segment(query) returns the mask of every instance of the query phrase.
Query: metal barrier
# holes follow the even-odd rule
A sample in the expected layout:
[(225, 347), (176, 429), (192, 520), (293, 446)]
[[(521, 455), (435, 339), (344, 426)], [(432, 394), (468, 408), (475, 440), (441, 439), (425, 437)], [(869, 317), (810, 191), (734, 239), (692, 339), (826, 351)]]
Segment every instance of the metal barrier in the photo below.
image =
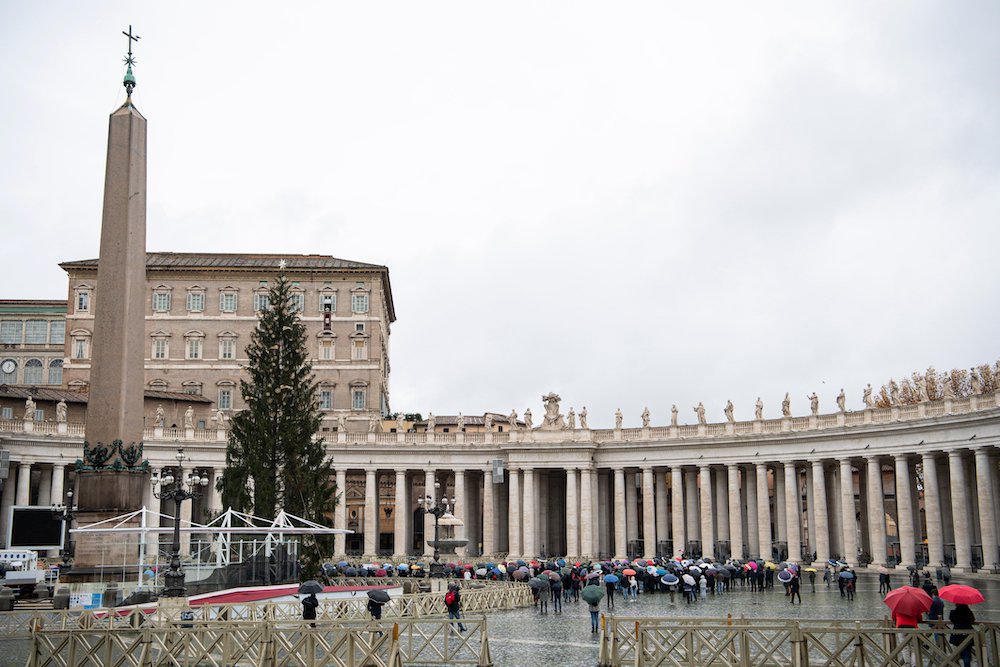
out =
[(975, 664), (1000, 667), (1000, 623), (981, 623), (971, 632), (955, 631), (948, 627), (922, 627), (918, 629), (897, 629), (885, 621), (859, 621), (759, 619), (677, 619), (607, 616), (602, 624), (599, 640), (598, 666), (603, 667), (630, 665), (637, 667), (808, 667), (813, 664), (828, 667), (898, 667), (912, 664), (939, 667), (962, 667), (961, 655), (966, 648), (973, 648)]
[(27, 667), (145, 667), (203, 665), (224, 667), (392, 667), (410, 664), (465, 665), (492, 667), (485, 617), (461, 619), (466, 631), (459, 632), (455, 621), (440, 618), (400, 619), (389, 621), (346, 621), (342, 620), (242, 622), (188, 622), (175, 626), (153, 626), (127, 630), (104, 628), (45, 631), (34, 634)]

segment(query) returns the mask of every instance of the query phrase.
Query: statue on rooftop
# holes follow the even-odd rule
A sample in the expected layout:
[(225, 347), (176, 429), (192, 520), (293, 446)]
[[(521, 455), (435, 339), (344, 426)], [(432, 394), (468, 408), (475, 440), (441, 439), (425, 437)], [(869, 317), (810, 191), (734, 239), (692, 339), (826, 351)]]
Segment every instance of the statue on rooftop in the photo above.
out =
[(863, 392), (863, 402), (867, 410), (868, 409), (872, 409), (874, 406), (874, 401), (872, 397), (872, 387), (869, 382)]
[(650, 413), (648, 407), (645, 407), (643, 413), (641, 414), (642, 424), (643, 428), (648, 428), (650, 424)]
[(705, 409), (702, 402), (698, 402), (700, 403), (693, 409), (697, 416), (698, 424), (702, 425), (706, 424)]
[(586, 406), (584, 406), (579, 414), (580, 424), (580, 429), (588, 429), (587, 416), (587, 411)]
[(517, 421), (518, 419), (516, 410), (512, 410), (508, 418), (509, 424), (509, 430), (513, 431), (517, 430), (518, 426)]
[(194, 429), (194, 414), (193, 407), (189, 405), (186, 410), (184, 414), (184, 425), (185, 429)]
[(571, 430), (576, 430), (576, 414), (572, 406), (569, 410), (567, 417), (567, 428)]
[(838, 410), (842, 413), (846, 411), (846, 396), (843, 388), (842, 388), (836, 399)]
[(676, 404), (673, 404), (671, 410), (671, 426), (678, 427), (678, 410)]
[(761, 398), (758, 395), (755, 405), (755, 420), (762, 420), (763, 404)]
[(623, 421), (623, 416), (622, 412), (620, 408), (617, 408), (615, 414), (615, 430), (621, 430)]
[(526, 430), (531, 430), (533, 426), (533, 421), (532, 414), (530, 408), (525, 410), (523, 419)]
[(67, 418), (67, 405), (64, 400), (60, 400), (56, 406), (56, 421), (59, 423), (65, 423)]
[(731, 400), (727, 400), (727, 403), (724, 409), (724, 411), (726, 418), (729, 423), (733, 423), (735, 421), (733, 412), (734, 410), (734, 406)]
[(164, 410), (162, 404), (157, 406), (155, 415), (155, 419), (154, 423), (155, 427), (162, 428), (164, 425), (165, 420), (164, 415)]
[(786, 417), (791, 417), (790, 400), (790, 396), (788, 391), (786, 394), (782, 402), (782, 416), (788, 418)]
[(561, 430), (565, 428), (563, 416), (559, 411), (561, 398), (556, 394), (552, 392), (542, 397), (542, 399), (545, 409), (544, 420), (542, 426), (542, 430)]
[(819, 401), (818, 396), (815, 391), (811, 395), (807, 395), (807, 399), (810, 401), (810, 406), (812, 415), (818, 415), (819, 407)]
[(24, 421), (34, 421), (35, 419), (36, 405), (31, 396), (29, 395), (25, 402)]

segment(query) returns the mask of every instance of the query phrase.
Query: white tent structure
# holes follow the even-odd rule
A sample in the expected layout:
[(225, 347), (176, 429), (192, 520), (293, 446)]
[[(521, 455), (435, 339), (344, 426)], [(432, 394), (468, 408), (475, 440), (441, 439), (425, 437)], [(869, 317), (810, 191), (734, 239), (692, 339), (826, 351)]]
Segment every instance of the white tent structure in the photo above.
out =
[[(207, 524), (202, 524), (181, 519), (179, 529), (181, 533), (215, 534), (216, 552), (216, 567), (224, 567), (230, 564), (231, 535), (255, 535), (264, 536), (264, 547), (268, 556), (276, 543), (284, 542), (287, 537), (293, 535), (328, 535), (352, 533), (354, 531), (327, 527), (280, 510), (274, 519), (267, 519), (236, 511), (231, 507)], [(174, 526), (160, 526), (162, 518), (174, 522), (174, 517), (152, 511), (144, 506), (138, 510), (90, 524), (71, 529), (71, 534), (84, 535), (140, 535), (139, 543), (137, 585), (142, 585), (142, 566), (146, 561), (146, 550), (149, 535), (174, 533)], [(158, 520), (150, 521), (155, 516)]]

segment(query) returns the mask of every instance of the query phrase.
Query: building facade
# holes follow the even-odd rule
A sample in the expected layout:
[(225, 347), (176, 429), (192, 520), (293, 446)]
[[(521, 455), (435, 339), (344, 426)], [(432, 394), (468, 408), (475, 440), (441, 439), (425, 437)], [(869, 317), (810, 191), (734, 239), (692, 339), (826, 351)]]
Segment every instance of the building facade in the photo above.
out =
[(0, 385), (25, 385), (63, 387), (64, 376), (66, 302), (55, 300), (0, 300)]

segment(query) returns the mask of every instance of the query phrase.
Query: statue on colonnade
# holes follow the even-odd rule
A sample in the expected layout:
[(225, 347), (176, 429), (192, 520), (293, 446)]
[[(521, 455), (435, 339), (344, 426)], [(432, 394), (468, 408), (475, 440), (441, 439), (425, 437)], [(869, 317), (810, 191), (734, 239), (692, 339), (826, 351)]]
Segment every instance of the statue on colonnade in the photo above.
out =
[(678, 410), (676, 404), (673, 404), (671, 410), (671, 426), (678, 426)]
[(838, 409), (841, 413), (846, 412), (846, 396), (843, 388), (841, 388), (840, 392), (837, 397), (836, 401)]
[(622, 412), (620, 408), (617, 408), (615, 414), (615, 430), (621, 430), (623, 422), (623, 416)]
[(571, 430), (576, 430), (576, 414), (572, 406), (569, 410), (567, 417), (567, 428)]
[(579, 414), (580, 422), (580, 429), (588, 429), (587, 418), (587, 411), (586, 406), (584, 406)]
[(643, 428), (648, 428), (650, 424), (650, 413), (648, 407), (645, 407), (643, 413), (641, 414), (642, 424)]
[(532, 414), (530, 408), (527, 408), (524, 413), (523, 421), (525, 425), (525, 430), (531, 430), (533, 426), (533, 421)]
[(734, 406), (731, 400), (727, 400), (727, 403), (724, 409), (724, 411), (726, 418), (729, 423), (733, 423), (735, 421), (733, 411), (734, 413)]
[(810, 402), (811, 414), (814, 416), (818, 415), (819, 407), (819, 401), (818, 396), (815, 391), (811, 395), (807, 395), (807, 398)]
[(874, 406), (874, 401), (872, 398), (872, 386), (869, 382), (863, 392), (863, 402), (867, 410), (868, 409), (872, 409)]
[(561, 398), (553, 392), (541, 397), (545, 408), (544, 420), (541, 428), (544, 430), (561, 430), (565, 428), (563, 416), (559, 411)]
[(694, 412), (697, 414), (698, 424), (702, 425), (706, 424), (705, 409), (702, 402), (698, 402), (700, 403), (694, 408)]
[(29, 395), (25, 402), (24, 421), (34, 421), (36, 409), (36, 405), (31, 396)]
[(786, 394), (782, 402), (782, 416), (788, 418), (786, 417), (791, 417), (790, 400), (790, 396), (788, 391)]
[(758, 395), (755, 405), (755, 420), (762, 420), (763, 404), (761, 398)]

